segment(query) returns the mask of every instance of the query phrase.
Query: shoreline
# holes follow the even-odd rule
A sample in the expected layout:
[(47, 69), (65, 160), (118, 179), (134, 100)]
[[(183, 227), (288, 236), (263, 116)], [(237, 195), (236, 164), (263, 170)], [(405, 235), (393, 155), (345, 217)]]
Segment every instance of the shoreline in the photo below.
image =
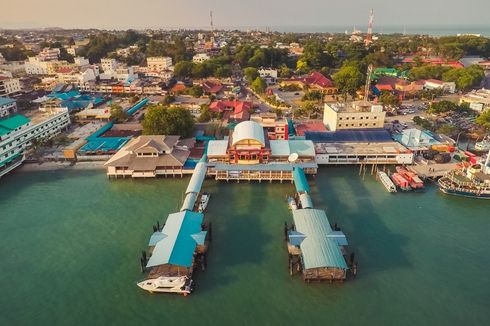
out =
[(24, 163), (16, 170), (19, 172), (45, 171), (66, 170), (104, 170), (104, 161), (93, 161), (89, 162), (76, 162), (74, 165), (70, 162), (45, 162), (40, 164), (38, 163)]

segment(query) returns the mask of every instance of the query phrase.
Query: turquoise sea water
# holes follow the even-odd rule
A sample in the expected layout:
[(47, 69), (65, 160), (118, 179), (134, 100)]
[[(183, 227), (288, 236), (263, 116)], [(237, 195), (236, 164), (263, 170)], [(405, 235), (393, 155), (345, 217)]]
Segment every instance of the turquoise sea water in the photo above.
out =
[(363, 182), (354, 168), (322, 168), (316, 179), (310, 179), (315, 207), (325, 208), (332, 223), (337, 222), (346, 234), (359, 259), (359, 276), (342, 284), (304, 284), (299, 276), (292, 278), (288, 274), (286, 249), (283, 240), (283, 222), (292, 219), (283, 197), (295, 190), (291, 184), (246, 183), (228, 184), (207, 180), (204, 187), (213, 194), (205, 217), (213, 221), (213, 241), (209, 252), (207, 272), (197, 274), (197, 290), (190, 297), (145, 293), (134, 284), (140, 279), (139, 254), (146, 246), (153, 224), (177, 210), (189, 179), (127, 180), (107, 180), (103, 172), (72, 171), (16, 173), (0, 180), (0, 325), (318, 325), (487, 325), (490, 317), (490, 281), (489, 202), (445, 196), (432, 186), (423, 194), (389, 194), (368, 175)]

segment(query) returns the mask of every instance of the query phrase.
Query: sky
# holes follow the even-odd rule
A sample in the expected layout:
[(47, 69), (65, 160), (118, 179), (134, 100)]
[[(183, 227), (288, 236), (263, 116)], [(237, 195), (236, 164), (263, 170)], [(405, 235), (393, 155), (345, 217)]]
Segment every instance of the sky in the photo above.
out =
[(123, 29), (164, 28), (209, 28), (210, 22), (209, 11), (213, 11), (215, 28), (246, 27), (273, 27), (318, 26), (330, 26), (363, 27), (367, 25), (369, 10), (373, 7), (375, 14), (375, 29), (384, 26), (404, 26), (431, 25), (461, 27), (479, 25), (489, 27), (488, 16), (490, 9), (490, 0), (468, 0), (464, 1), (446, 0), (336, 0), (225, 0), (81, 0), (77, 1), (43, 0), (0, 0), (0, 28), (32, 28), (51, 27), (74, 28)]

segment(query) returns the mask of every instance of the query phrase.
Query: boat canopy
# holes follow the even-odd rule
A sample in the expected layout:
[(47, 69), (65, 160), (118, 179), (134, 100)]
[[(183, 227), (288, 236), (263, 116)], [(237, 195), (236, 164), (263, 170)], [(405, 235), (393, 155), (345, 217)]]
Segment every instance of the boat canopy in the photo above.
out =
[[(189, 211), (174, 213), (169, 215), (161, 232), (156, 232), (152, 236), (149, 243), (155, 243), (155, 247), (149, 260), (146, 266), (147, 268), (155, 266), (168, 264), (185, 267), (191, 267), (196, 246), (203, 243), (205, 236), (201, 227), (203, 219), (203, 214)], [(162, 233), (163, 236), (157, 234)]]
[(293, 177), (297, 193), (306, 192), (310, 193), (310, 190), (303, 168), (297, 167), (296, 166), (293, 170)]
[(323, 210), (313, 209), (299, 209), (293, 211), (293, 217), (297, 232), (305, 236), (304, 240), (300, 242), (300, 247), (303, 259), (304, 267), (306, 269), (331, 267), (344, 269), (348, 268), (336, 238), (336, 233), (332, 230), (327, 217)]
[(207, 164), (201, 161), (197, 163), (187, 188), (185, 194), (194, 193), (199, 193), (200, 191), (206, 175), (207, 169)]

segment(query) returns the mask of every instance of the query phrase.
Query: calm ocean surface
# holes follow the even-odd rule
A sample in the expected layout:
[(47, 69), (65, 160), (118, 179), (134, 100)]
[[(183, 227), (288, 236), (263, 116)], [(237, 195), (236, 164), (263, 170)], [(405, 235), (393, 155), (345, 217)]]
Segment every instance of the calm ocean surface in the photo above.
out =
[(294, 191), (292, 184), (228, 184), (207, 180), (204, 188), (212, 194), (206, 217), (213, 222), (213, 241), (210, 248), (207, 272), (198, 274), (196, 292), (189, 297), (150, 294), (139, 289), (135, 284), (142, 276), (139, 269), (139, 253), (145, 248), (154, 224), (177, 210), (189, 179), (125, 180), (107, 180), (103, 172), (69, 171), (16, 173), (1, 179), (0, 187), (0, 325), (320, 325), (488, 325), (490, 318), (490, 240), (490, 202), (445, 196), (432, 186), (423, 194), (389, 194), (370, 175), (363, 181), (357, 174), (357, 168), (322, 168), (316, 179), (310, 179), (315, 207), (326, 209), (331, 222), (337, 222), (346, 234), (359, 259), (359, 276), (342, 284), (304, 284), (299, 276), (292, 278), (288, 274), (287, 253), (283, 239), (283, 222), (293, 220), (284, 200), (285, 195)]

